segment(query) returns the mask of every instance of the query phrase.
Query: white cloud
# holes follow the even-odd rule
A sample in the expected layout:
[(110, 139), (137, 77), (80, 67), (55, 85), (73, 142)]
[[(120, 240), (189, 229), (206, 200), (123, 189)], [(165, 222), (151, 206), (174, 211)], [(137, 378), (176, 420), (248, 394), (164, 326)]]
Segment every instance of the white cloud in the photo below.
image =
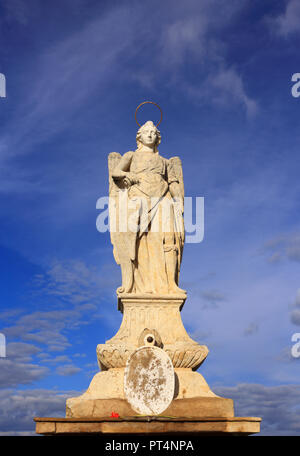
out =
[(35, 355), (40, 352), (40, 348), (35, 346), (35, 345), (30, 344), (21, 342), (12, 342), (7, 344), (7, 349), (6, 354), (7, 358), (10, 358), (16, 360), (29, 361), (32, 359), (32, 355)]
[(208, 104), (213, 104), (229, 111), (234, 106), (244, 110), (248, 118), (251, 118), (257, 114), (259, 110), (259, 106), (256, 100), (248, 95), (245, 89), (242, 77), (235, 68), (226, 66), (218, 60), (217, 63), (213, 65), (209, 65), (206, 78), (197, 85), (188, 84), (185, 80), (184, 85), (185, 90), (196, 102)]
[(18, 360), (12, 360), (8, 358), (0, 358), (0, 385), (2, 388), (15, 386), (21, 384), (29, 384), (35, 381), (39, 380), (43, 378), (49, 373), (49, 369), (46, 367)]
[(58, 375), (65, 376), (71, 376), (81, 371), (81, 368), (78, 367), (70, 363), (56, 368), (56, 372)]
[(300, 412), (299, 408), (300, 398), (300, 385), (294, 385), (267, 386), (259, 384), (249, 384), (246, 383), (231, 387), (216, 387), (212, 390), (221, 396), (234, 399), (235, 411), (235, 416), (256, 416), (262, 418), (261, 429), (261, 435), (299, 435), (300, 429)]
[(300, 32), (300, 5), (299, 0), (290, 0), (287, 5), (285, 12), (274, 20), (272, 23), (273, 26), (280, 35), (286, 37), (295, 33)]
[(206, 290), (201, 293), (201, 297), (205, 302), (202, 307), (203, 309), (208, 308), (216, 308), (220, 305), (218, 304), (227, 300), (224, 294), (219, 292), (220, 291), (212, 290)]
[(46, 363), (52, 364), (56, 364), (64, 362), (65, 363), (70, 363), (71, 365), (71, 359), (66, 355), (59, 355), (61, 356), (56, 356), (53, 358), (48, 358), (46, 357), (43, 361)]
[(208, 25), (207, 15), (203, 14), (199, 14), (199, 10), (196, 17), (190, 17), (176, 21), (165, 27), (162, 34), (162, 48), (161, 61), (164, 66), (167, 66), (172, 68), (180, 66), (191, 57), (199, 60), (206, 54), (207, 56), (207, 44), (205, 39), (205, 35)]
[(230, 101), (234, 101), (238, 104), (242, 105), (245, 109), (248, 117), (252, 117), (257, 113), (258, 107), (257, 102), (246, 94), (241, 76), (237, 72), (234, 68), (227, 68), (223, 70), (220, 70), (217, 74), (212, 76), (209, 81), (209, 85), (212, 87), (211, 93), (212, 101), (222, 104), (226, 106), (230, 106)]
[(71, 304), (75, 312), (74, 317), (85, 311), (96, 314), (99, 306), (99, 302), (107, 290), (111, 291), (118, 286), (118, 278), (113, 272), (111, 265), (103, 264), (99, 268), (89, 265), (82, 260), (74, 259), (58, 260), (54, 258), (44, 274), (35, 275), (32, 281), (32, 297), (46, 295), (57, 301)]
[(57, 391), (42, 389), (12, 390), (14, 389), (4, 389), (0, 391), (0, 435), (28, 435), (30, 433), (34, 434), (35, 426), (33, 418), (37, 416), (43, 417), (47, 416), (62, 417), (65, 415), (65, 404), (68, 397), (76, 396), (80, 394), (78, 391)]
[(267, 257), (268, 262), (273, 263), (277, 263), (283, 259), (298, 262), (300, 261), (300, 236), (296, 231), (291, 233), (284, 233), (273, 238), (265, 242), (261, 248), (259, 252)]
[[(9, 342), (7, 348), (7, 358), (1, 360), (0, 381), (1, 386), (10, 386), (20, 384), (27, 384), (40, 379), (49, 374), (54, 366), (60, 363), (65, 363), (57, 367), (56, 374), (64, 376), (68, 376), (80, 372), (81, 368), (73, 364), (69, 356), (65, 355), (52, 356), (57, 352), (62, 352), (71, 346), (69, 339), (73, 331), (107, 315), (106, 322), (115, 327), (116, 323), (116, 316), (111, 316), (111, 309), (104, 310), (103, 314), (99, 314), (99, 303), (105, 294), (105, 288), (110, 286), (110, 272), (107, 277), (102, 271), (86, 265), (83, 261), (72, 260), (63, 262), (55, 261), (44, 274), (37, 274), (33, 282), (34, 290), (31, 298), (37, 302), (40, 298), (44, 304), (47, 299), (48, 307), (50, 299), (50, 308), (26, 313), (26, 309), (20, 312), (3, 311), (0, 316), (7, 325), (1, 329)], [(37, 366), (33, 360), (33, 356), (40, 360)], [(43, 347), (44, 352), (40, 353)]]
[[(162, 42), (159, 62), (163, 70), (169, 73), (168, 84), (173, 85), (178, 90), (183, 90), (195, 103), (216, 104), (223, 108), (230, 109), (234, 106), (245, 110), (248, 117), (253, 117), (258, 111), (258, 103), (247, 93), (241, 73), (227, 62), (226, 53), (228, 49), (226, 43), (218, 34), (224, 27), (234, 23), (236, 16), (245, 2), (232, 2), (229, 8), (218, 0), (210, 2), (198, 2), (191, 8), (181, 12), (181, 17), (167, 23), (162, 32)], [(189, 79), (187, 65), (192, 64), (193, 79)], [(196, 64), (202, 69), (194, 74)], [(216, 15), (217, 9), (222, 10), (222, 15)], [(158, 71), (156, 84), (161, 75)], [(195, 82), (195, 74), (198, 74), (198, 80)]]

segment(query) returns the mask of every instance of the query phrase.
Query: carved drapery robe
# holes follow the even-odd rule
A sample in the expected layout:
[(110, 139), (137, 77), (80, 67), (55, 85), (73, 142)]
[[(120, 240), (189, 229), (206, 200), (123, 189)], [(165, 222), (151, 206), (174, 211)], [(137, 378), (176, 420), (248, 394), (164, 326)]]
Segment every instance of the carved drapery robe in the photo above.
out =
[[(124, 155), (129, 164), (127, 171), (134, 174), (139, 181), (127, 189), (119, 187), (117, 192), (119, 200), (119, 219), (127, 218), (126, 231), (122, 220), (123, 228), (112, 235), (112, 242), (114, 246), (115, 259), (122, 269), (122, 292), (141, 294), (147, 293), (162, 294), (176, 292), (172, 286), (171, 274), (175, 275), (173, 281), (178, 284), (179, 273), (184, 239), (183, 219), (180, 201), (175, 201), (172, 197), (168, 186), (174, 182), (179, 182), (179, 178), (174, 170), (173, 163), (156, 153), (138, 151), (128, 152)], [(118, 188), (118, 181), (114, 183)]]

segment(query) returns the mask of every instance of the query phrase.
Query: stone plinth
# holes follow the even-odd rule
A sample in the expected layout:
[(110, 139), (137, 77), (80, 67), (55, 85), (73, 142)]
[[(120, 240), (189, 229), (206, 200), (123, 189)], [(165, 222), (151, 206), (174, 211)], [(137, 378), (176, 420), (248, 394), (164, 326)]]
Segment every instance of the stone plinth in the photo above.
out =
[(215, 417), (208, 418), (190, 417), (179, 418), (163, 417), (133, 417), (109, 418), (105, 417), (80, 419), (76, 418), (37, 418), (33, 419), (36, 423), (36, 434), (59, 435), (78, 434), (82, 435), (101, 434), (135, 434), (139, 435), (144, 434), (159, 434), (194, 435), (248, 435), (260, 432), (260, 424), (261, 418), (253, 417), (229, 417), (225, 418)]

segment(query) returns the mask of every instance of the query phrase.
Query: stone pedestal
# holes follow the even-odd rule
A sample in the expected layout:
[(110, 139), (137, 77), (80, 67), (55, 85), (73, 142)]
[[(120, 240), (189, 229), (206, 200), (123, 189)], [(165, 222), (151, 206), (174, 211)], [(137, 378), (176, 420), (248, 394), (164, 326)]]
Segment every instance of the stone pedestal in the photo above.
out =
[(184, 368), (196, 370), (205, 359), (208, 353), (207, 347), (199, 344), (191, 339), (187, 333), (183, 325), (180, 312), (185, 302), (185, 298), (176, 296), (148, 296), (126, 295), (119, 299), (118, 307), (123, 314), (123, 318), (122, 323), (116, 335), (105, 343), (97, 345), (97, 357), (100, 368), (103, 370), (120, 367), (125, 367), (127, 360), (130, 356), (139, 346), (144, 345), (144, 329), (155, 331), (157, 335), (156, 345), (162, 348), (168, 354), (172, 361), (174, 368)]
[[(45, 418), (36, 419), (38, 433), (124, 432), (139, 433), (143, 428), (145, 433), (158, 432), (174, 432), (178, 429), (188, 432), (240, 433), (249, 434), (259, 431), (260, 418), (234, 418), (233, 400), (220, 397), (213, 393), (202, 375), (196, 371), (208, 355), (208, 348), (204, 345), (200, 345), (189, 337), (183, 325), (180, 312), (185, 302), (184, 296), (159, 296), (147, 295), (139, 296), (130, 294), (118, 298), (118, 308), (124, 314), (120, 328), (113, 338), (97, 346), (97, 359), (101, 371), (94, 376), (86, 392), (79, 397), (69, 398), (66, 403), (66, 418), (58, 420)], [(173, 364), (175, 375), (175, 390), (173, 400), (168, 408), (159, 416), (163, 421), (148, 421), (136, 424), (137, 414), (131, 407), (124, 394), (124, 372), (127, 360), (137, 348), (144, 345), (147, 332), (155, 336), (155, 344), (168, 354)], [(116, 422), (109, 419), (112, 412), (118, 412), (121, 421)]]
[[(97, 358), (101, 371), (95, 375), (87, 391), (82, 395), (76, 398), (67, 399), (67, 417), (74, 417), (99, 416), (102, 407), (107, 411), (107, 399), (120, 399), (126, 402), (123, 389), (124, 371), (127, 360), (138, 347), (144, 345), (144, 338), (147, 332), (155, 334), (155, 344), (164, 350), (169, 356), (175, 370), (175, 389), (174, 400), (168, 410), (173, 416), (178, 406), (173, 405), (182, 399), (197, 398), (215, 398), (219, 404), (223, 399), (219, 398), (212, 392), (201, 374), (194, 372), (206, 358), (209, 349), (204, 345), (200, 345), (189, 337), (183, 325), (180, 312), (185, 302), (185, 297), (179, 296), (139, 296), (130, 294), (120, 297), (118, 304), (119, 309), (123, 314), (123, 319), (120, 327), (116, 335), (105, 343), (97, 345)], [(129, 406), (122, 405), (122, 410), (126, 411), (127, 416), (137, 415)], [(180, 416), (190, 416), (190, 411), (183, 412), (182, 406)], [(215, 416), (213, 409), (207, 410), (208, 416)], [(229, 416), (225, 412), (226, 404), (223, 416)], [(230, 416), (233, 416), (233, 405), (232, 412)]]

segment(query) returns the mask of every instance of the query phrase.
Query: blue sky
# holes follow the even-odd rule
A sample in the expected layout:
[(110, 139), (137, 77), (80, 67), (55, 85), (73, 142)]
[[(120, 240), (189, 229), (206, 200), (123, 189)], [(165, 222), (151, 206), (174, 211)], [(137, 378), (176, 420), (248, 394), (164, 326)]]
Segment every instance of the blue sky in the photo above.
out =
[[(293, 435), (300, 433), (300, 359), (291, 358), (292, 334), (300, 331), (300, 238), (299, 121), (300, 99), (291, 96), (292, 74), (299, 72), (300, 4), (299, 0), (214, 0), (158, 1), (30, 0), (0, 0), (0, 72), (6, 76), (7, 96), (0, 99), (0, 330), (7, 338), (7, 357), (0, 360), (0, 434), (31, 434), (34, 430), (32, 416), (64, 416), (66, 398), (84, 392), (97, 370), (95, 346), (114, 336), (121, 322), (114, 291), (120, 283), (120, 270), (114, 262), (109, 236), (96, 231), (96, 200), (108, 193), (107, 156), (110, 151), (126, 152), (135, 148), (136, 125), (134, 115), (136, 106), (144, 100), (154, 100), (163, 108), (161, 155), (168, 158), (177, 154), (182, 158), (186, 195), (205, 197), (205, 237), (201, 244), (185, 244), (180, 285), (189, 292), (182, 314), (183, 322), (194, 339), (208, 346), (210, 353), (200, 370), (215, 393), (234, 398), (236, 415), (263, 416), (262, 434)], [(158, 113), (149, 106), (140, 113), (140, 121), (158, 120)]]

